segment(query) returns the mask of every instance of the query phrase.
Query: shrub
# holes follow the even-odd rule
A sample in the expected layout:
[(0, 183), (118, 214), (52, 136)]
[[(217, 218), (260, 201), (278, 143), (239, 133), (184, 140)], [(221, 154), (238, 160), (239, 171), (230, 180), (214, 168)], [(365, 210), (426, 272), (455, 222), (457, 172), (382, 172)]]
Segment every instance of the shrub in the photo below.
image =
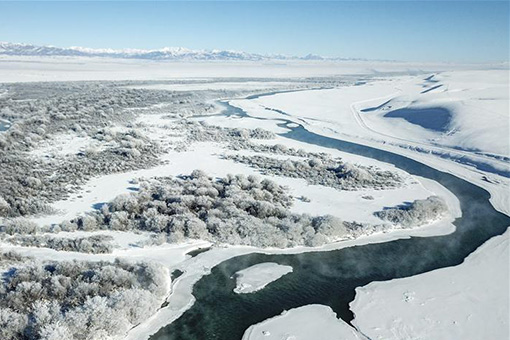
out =
[(426, 199), (421, 200), (417, 200), (406, 206), (400, 206), (383, 210), (375, 213), (376, 216), (397, 226), (408, 227), (418, 226), (429, 223), (440, 218), (447, 213), (448, 208), (445, 202), (442, 198), (435, 196), (431, 196)]
[(166, 293), (166, 283), (169, 278), (168, 271), (155, 264), (145, 263), (130, 263), (117, 260), (113, 263), (105, 262), (84, 262), (80, 261), (48, 262), (29, 261), (22, 266), (14, 267), (0, 284), (0, 338), (15, 340), (44, 339), (49, 340), (72, 339), (86, 340), (101, 339), (121, 336), (131, 328), (149, 317), (160, 307), (162, 299)]
[[(176, 178), (164, 177), (140, 183), (140, 191), (133, 193), (120, 195), (94, 214), (97, 229), (128, 230), (135, 229), (166, 234), (169, 242), (180, 242), (185, 238), (209, 240), (218, 243), (251, 245), (261, 247), (290, 247), (300, 245), (319, 245), (329, 241), (349, 237), (342, 221), (331, 216), (326, 216), (315, 220), (306, 215), (294, 214), (289, 209), (293, 200), (285, 187), (267, 179), (261, 180), (258, 176), (229, 175), (224, 178), (212, 179), (203, 172), (195, 169), (190, 175)], [(77, 226), (82, 227), (83, 216), (77, 219)]]

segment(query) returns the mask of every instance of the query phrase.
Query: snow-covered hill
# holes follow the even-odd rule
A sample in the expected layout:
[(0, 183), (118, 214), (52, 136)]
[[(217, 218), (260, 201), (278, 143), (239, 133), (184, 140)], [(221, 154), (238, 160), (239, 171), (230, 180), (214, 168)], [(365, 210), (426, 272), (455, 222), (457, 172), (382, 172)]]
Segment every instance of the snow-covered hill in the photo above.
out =
[(21, 56), (81, 56), (137, 59), (160, 60), (248, 60), (252, 61), (265, 60), (332, 60), (334, 59), (310, 54), (303, 57), (288, 56), (282, 55), (266, 55), (250, 53), (240, 51), (224, 50), (195, 50), (179, 47), (167, 47), (160, 49), (149, 50), (145, 49), (96, 49), (80, 47), (74, 47), (64, 48), (52, 46), (41, 46), (26, 44), (4, 42), (0, 42), (0, 55)]

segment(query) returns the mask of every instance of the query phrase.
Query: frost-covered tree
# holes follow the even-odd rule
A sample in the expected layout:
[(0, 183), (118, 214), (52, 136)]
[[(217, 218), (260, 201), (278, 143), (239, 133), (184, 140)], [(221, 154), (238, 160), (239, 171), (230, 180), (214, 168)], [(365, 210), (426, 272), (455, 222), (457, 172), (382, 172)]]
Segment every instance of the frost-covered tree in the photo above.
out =
[(17, 218), (6, 220), (4, 224), (0, 226), (0, 232), (2, 232), (10, 235), (17, 234), (35, 234), (39, 228), (37, 224), (25, 218), (21, 217)]
[[(342, 221), (331, 216), (312, 218), (307, 215), (293, 213), (289, 209), (293, 201), (286, 188), (272, 181), (255, 176), (231, 175), (217, 179), (210, 178), (203, 171), (195, 170), (190, 175), (176, 178), (164, 177), (140, 182), (140, 188), (138, 192), (120, 195), (87, 218), (96, 220), (95, 229), (130, 230), (134, 229), (166, 234), (167, 238), (157, 241), (182, 242), (185, 238), (208, 240), (219, 243), (251, 245), (261, 247), (290, 247), (300, 245), (317, 246), (329, 242), (350, 237)], [(83, 216), (70, 223), (83, 229)], [(64, 231), (69, 226), (61, 226)]]
[(403, 227), (408, 227), (419, 226), (436, 220), (445, 215), (448, 211), (448, 207), (445, 201), (441, 198), (437, 196), (431, 196), (426, 199), (416, 200), (409, 205), (386, 209), (375, 213), (376, 216), (395, 225)]
[[(30, 260), (11, 269), (0, 284), (0, 338), (5, 339), (27, 340), (32, 339), (58, 340), (63, 339), (91, 340), (118, 337), (124, 334), (127, 330), (143, 321), (159, 308), (167, 288), (168, 272), (160, 266), (153, 263), (131, 263), (118, 260), (113, 263), (68, 261), (60, 262), (41, 262)], [(0, 258), (0, 265), (4, 267), (6, 258)]]
[(10, 206), (8, 202), (1, 196), (0, 197), (0, 216), (6, 216), (10, 208)]
[(403, 181), (398, 174), (388, 171), (384, 171), (371, 167), (366, 167), (349, 163), (345, 163), (338, 159), (333, 159), (329, 155), (323, 154), (308, 153), (291, 149), (275, 148), (280, 153), (293, 156), (307, 157), (301, 160), (287, 159), (283, 161), (279, 158), (259, 155), (251, 156), (236, 154), (223, 157), (240, 163), (247, 164), (264, 174), (282, 176), (294, 178), (303, 178), (310, 184), (327, 186), (342, 190), (357, 190), (363, 188), (387, 189), (401, 186)]

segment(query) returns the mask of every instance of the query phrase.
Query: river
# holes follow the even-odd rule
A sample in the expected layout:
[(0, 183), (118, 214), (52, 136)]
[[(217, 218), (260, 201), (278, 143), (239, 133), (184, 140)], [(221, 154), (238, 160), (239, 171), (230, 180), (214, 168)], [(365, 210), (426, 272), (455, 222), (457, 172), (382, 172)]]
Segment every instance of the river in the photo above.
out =
[[(287, 121), (281, 125), (291, 129), (283, 137), (371, 158), (390, 163), (411, 174), (437, 181), (451, 191), (460, 201), (462, 216), (454, 221), (457, 230), (452, 234), (432, 237), (414, 237), (387, 242), (349, 247), (337, 250), (284, 255), (271, 255), (256, 253), (236, 257), (221, 263), (212, 269), (211, 274), (203, 277), (192, 289), (196, 300), (193, 306), (174, 322), (163, 328), (149, 339), (154, 340), (187, 339), (228, 340), (239, 340), (249, 326), (280, 314), (285, 310), (309, 304), (321, 304), (330, 306), (344, 321), (349, 322), (354, 318), (348, 304), (355, 298), (355, 288), (376, 281), (383, 281), (415, 275), (440, 268), (459, 265), (472, 252), (490, 238), (504, 233), (510, 224), (510, 218), (494, 209), (489, 201), (490, 195), (483, 189), (455, 176), (435, 169), (411, 159), (391, 152), (324, 136), (308, 131), (302, 126), (290, 127)], [(235, 281), (230, 278), (237, 271), (262, 262), (271, 262), (293, 266), (293, 272), (270, 284), (264, 289), (252, 294), (234, 294)], [(227, 114), (247, 115), (227, 104)]]

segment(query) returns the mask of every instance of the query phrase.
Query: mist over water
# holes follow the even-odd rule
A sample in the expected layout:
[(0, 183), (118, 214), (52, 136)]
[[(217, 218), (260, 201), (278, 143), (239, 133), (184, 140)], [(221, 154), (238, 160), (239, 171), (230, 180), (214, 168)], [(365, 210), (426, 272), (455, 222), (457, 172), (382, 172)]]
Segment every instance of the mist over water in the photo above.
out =
[[(194, 286), (193, 291), (196, 301), (192, 307), (173, 323), (161, 329), (150, 340), (193, 339), (239, 340), (249, 326), (280, 314), (285, 310), (309, 304), (321, 304), (330, 306), (344, 321), (349, 322), (354, 318), (348, 304), (355, 298), (355, 288), (376, 281), (383, 281), (410, 276), (441, 268), (458, 265), (471, 253), (491, 237), (504, 233), (510, 224), (510, 218), (496, 211), (489, 201), (490, 196), (488, 192), (466, 181), (447, 173), (442, 172), (403, 156), (366, 146), (322, 136), (308, 131), (299, 125), (281, 136), (304, 142), (368, 157), (392, 164), (409, 173), (437, 181), (451, 191), (460, 201), (462, 217), (455, 220), (456, 231), (449, 235), (430, 237), (414, 237), (382, 243), (355, 246), (331, 251), (284, 255), (249, 254), (230, 259), (213, 268), (210, 275), (205, 276)], [(262, 262), (272, 262), (293, 267), (293, 272), (286, 275), (257, 292), (249, 294), (237, 294), (233, 292), (235, 281), (230, 278), (237, 271)]]

